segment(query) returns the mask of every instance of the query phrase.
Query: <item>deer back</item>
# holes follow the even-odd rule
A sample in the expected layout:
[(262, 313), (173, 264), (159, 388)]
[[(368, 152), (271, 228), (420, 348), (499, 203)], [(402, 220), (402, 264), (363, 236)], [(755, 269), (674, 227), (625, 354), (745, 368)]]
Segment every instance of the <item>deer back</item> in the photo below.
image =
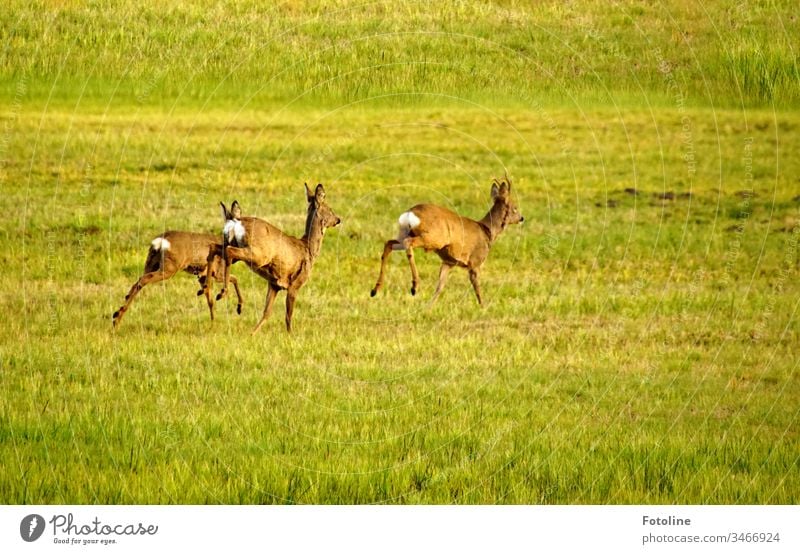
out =
[[(446, 208), (432, 204), (418, 204), (408, 211), (416, 217), (406, 217), (408, 228), (408, 235), (419, 237), (422, 242), (421, 247), (428, 251), (435, 251), (444, 259), (462, 265), (466, 265), (477, 258), (483, 260), (488, 252), (488, 242), (486, 233), (478, 222), (460, 215)], [(403, 224), (403, 219), (401, 215), (401, 228)]]
[(301, 240), (286, 234), (273, 225), (259, 218), (251, 217), (241, 217), (241, 223), (245, 231), (243, 239), (239, 245), (250, 250), (254, 263), (249, 265), (261, 275), (267, 277), (273, 277), (277, 280), (283, 281), (298, 271), (305, 259), (307, 250)]
[(209, 233), (199, 233), (180, 231), (167, 231), (151, 241), (151, 252), (153, 256), (148, 257), (148, 265), (155, 264), (156, 268), (146, 270), (151, 271), (160, 266), (162, 258), (168, 258), (180, 268), (188, 268), (200, 271), (206, 267), (208, 254), (212, 245), (221, 243), (219, 237)]

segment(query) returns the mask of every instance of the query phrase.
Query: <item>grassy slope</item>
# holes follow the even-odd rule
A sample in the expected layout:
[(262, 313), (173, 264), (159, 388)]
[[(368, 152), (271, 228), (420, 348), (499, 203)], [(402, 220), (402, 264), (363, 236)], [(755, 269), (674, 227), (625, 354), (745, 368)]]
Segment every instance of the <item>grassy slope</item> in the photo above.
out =
[[(768, 21), (789, 19), (788, 9), (771, 5), (724, 17), (725, 8), (645, 5), (624, 4), (616, 14), (597, 6), (489, 9), (469, 4), (437, 15), (435, 6), (363, 7), (354, 22), (321, 9), (316, 23), (299, 7), (263, 13), (246, 4), (235, 18), (178, 5), (154, 26), (152, 14), (67, 8), (49, 24), (23, 9), (4, 13), (3, 33), (17, 33), (3, 52), (2, 208), (4, 313), (0, 417), (0, 499), (6, 502), (435, 502), (798, 503), (798, 233), (797, 88), (737, 88), (725, 51), (784, 66), (792, 51)], [(323, 181), (345, 226), (330, 233), (312, 280), (299, 297), (294, 338), (284, 335), (279, 309), (258, 338), (247, 335), (263, 304), (264, 283), (238, 266), (247, 303), (241, 318), (224, 302), (212, 326), (191, 278), (183, 276), (143, 293), (115, 335), (108, 319), (140, 272), (149, 239), (165, 228), (214, 229), (218, 224), (217, 201), (238, 198), (246, 212), (265, 216), (291, 233), (302, 231), (302, 181)], [(407, 267), (398, 255), (381, 298), (369, 299), (382, 241), (392, 235), (396, 214), (419, 200), (434, 200), (476, 217), (488, 208), (488, 179), (509, 168), (527, 222), (501, 236), (483, 272), (487, 309), (477, 310), (464, 272), (454, 272), (439, 305), (425, 312), (438, 268), (434, 256), (417, 256), (425, 288), (417, 298), (409, 297)], [(335, 38), (448, 26), (519, 49), (532, 48), (552, 79), (483, 42), (428, 36), (343, 43)], [(444, 65), (402, 63), (392, 70), (357, 71), (286, 107), (296, 97), (328, 77), (362, 67), (382, 52), (397, 61), (444, 57)], [(452, 98), (371, 101), (370, 95), (408, 91), (441, 93)], [(565, 61), (566, 42), (599, 73), (576, 72)], [(653, 44), (672, 65), (661, 73), (654, 49), (639, 55), (642, 44)], [(244, 63), (216, 90), (234, 59)], [(740, 29), (734, 36), (718, 31), (726, 22)], [(740, 109), (773, 101), (781, 108)], [(556, 28), (565, 43), (544, 40)], [(630, 72), (631, 55), (642, 65)]]
[(243, 103), (246, 99), (256, 105), (301, 97), (309, 103), (348, 101), (402, 93), (432, 93), (498, 100), (530, 106), (533, 101), (579, 102), (675, 102), (670, 82), (692, 103), (733, 106), (772, 103), (795, 107), (800, 99), (795, 49), (800, 40), (793, 1), (758, 4), (673, 2), (592, 2), (540, 4), (530, 8), (529, 2), (462, 2), (442, 4), (426, 2), (289, 2), (266, 8), (261, 2), (169, 3), (167, 7), (116, 6), (111, 10), (100, 2), (68, 2), (57, 7), (14, 0), (0, 8), (0, 36), (5, 47), (0, 54), (0, 76), (26, 80), (33, 95), (71, 101), (77, 92), (98, 102), (113, 97), (123, 101), (170, 104), (176, 98), (183, 102)]

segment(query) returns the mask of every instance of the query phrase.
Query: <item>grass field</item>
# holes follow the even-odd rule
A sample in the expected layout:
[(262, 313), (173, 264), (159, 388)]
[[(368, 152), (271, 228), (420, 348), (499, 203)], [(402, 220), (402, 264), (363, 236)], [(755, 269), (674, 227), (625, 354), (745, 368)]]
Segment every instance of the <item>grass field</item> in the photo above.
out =
[[(643, 3), (551, 5), (456, 3), (449, 9), (421, 4), (285, 4), (275, 9), (174, 3), (163, 17), (154, 11), (84, 4), (0, 7), (5, 45), (0, 61), (2, 285), (0, 412), (0, 503), (800, 503), (800, 320), (800, 255), (800, 122), (796, 51), (798, 32), (790, 2), (741, 7)], [(116, 333), (110, 317), (142, 270), (149, 240), (166, 229), (220, 230), (219, 201), (238, 199), (246, 213), (263, 217), (291, 234), (301, 235), (305, 210), (303, 182), (325, 182), (329, 203), (344, 223), (328, 233), (311, 281), (300, 293), (291, 337), (283, 330), (283, 293), (272, 318), (256, 337), (248, 336), (263, 307), (266, 283), (240, 265), (234, 266), (246, 300), (243, 315), (224, 299), (212, 324), (193, 277), (183, 274), (142, 292)], [(490, 180), (509, 171), (516, 198), (526, 221), (501, 235), (481, 273), (487, 306), (477, 307), (465, 272), (456, 269), (436, 306), (427, 308), (439, 267), (435, 254), (417, 254), (423, 289), (413, 298), (405, 256), (395, 254), (384, 291), (370, 299), (383, 242), (394, 235), (397, 215), (418, 202), (433, 201), (478, 219), (488, 210)]]

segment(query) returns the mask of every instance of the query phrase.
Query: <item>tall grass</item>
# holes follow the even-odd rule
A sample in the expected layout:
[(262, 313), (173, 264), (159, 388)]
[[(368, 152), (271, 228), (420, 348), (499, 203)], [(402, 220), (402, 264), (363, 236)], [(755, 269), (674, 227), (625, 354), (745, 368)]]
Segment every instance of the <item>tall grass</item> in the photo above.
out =
[(731, 51), (726, 64), (732, 80), (741, 92), (742, 96), (764, 104), (774, 103), (780, 105), (792, 102), (790, 90), (796, 90), (800, 84), (800, 75), (796, 53), (777, 50), (767, 46), (757, 47), (749, 46), (740, 46)]
[[(383, 1), (357, 3), (329, 1), (287, 2), (266, 6), (259, 2), (172, 2), (154, 8), (127, 3), (110, 6), (102, 2), (51, 3), (11, 1), (0, 7), (0, 37), (4, 45), (0, 55), (0, 86), (10, 95), (19, 79), (26, 79), (31, 97), (67, 101), (81, 95), (82, 101), (135, 102), (140, 104), (205, 103), (259, 104), (292, 101), (335, 103), (401, 94), (404, 101), (425, 102), (418, 95), (447, 95), (497, 103), (529, 106), (535, 102), (650, 105), (674, 103), (670, 83), (678, 83), (686, 102), (695, 105), (738, 106), (796, 106), (800, 97), (796, 66), (796, 46), (800, 41), (792, 2), (739, 5), (675, 2), (648, 4), (628, 1), (537, 4), (511, 1), (498, 3), (470, 2), (447, 3)], [(664, 76), (665, 63), (670, 69), (671, 81)]]

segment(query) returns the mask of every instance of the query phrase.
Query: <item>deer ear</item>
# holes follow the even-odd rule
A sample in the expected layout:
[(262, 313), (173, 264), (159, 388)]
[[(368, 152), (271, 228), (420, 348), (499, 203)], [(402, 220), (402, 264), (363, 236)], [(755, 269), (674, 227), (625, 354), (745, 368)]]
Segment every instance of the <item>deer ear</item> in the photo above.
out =
[(224, 203), (220, 201), (220, 205), (221, 207), (223, 220), (228, 221), (229, 219), (229, 213)]
[(315, 198), (319, 204), (320, 203), (325, 200), (325, 192), (324, 188), (322, 184), (318, 184), (315, 190)]
[(232, 219), (239, 219), (241, 216), (241, 209), (239, 203), (235, 199), (231, 207), (231, 213)]
[(495, 181), (492, 185), (491, 192), (491, 196), (492, 200), (496, 199), (499, 193), (498, 185)]
[(311, 192), (309, 188), (307, 183), (304, 183), (304, 185), (308, 201), (310, 202), (312, 200), (314, 196)]

